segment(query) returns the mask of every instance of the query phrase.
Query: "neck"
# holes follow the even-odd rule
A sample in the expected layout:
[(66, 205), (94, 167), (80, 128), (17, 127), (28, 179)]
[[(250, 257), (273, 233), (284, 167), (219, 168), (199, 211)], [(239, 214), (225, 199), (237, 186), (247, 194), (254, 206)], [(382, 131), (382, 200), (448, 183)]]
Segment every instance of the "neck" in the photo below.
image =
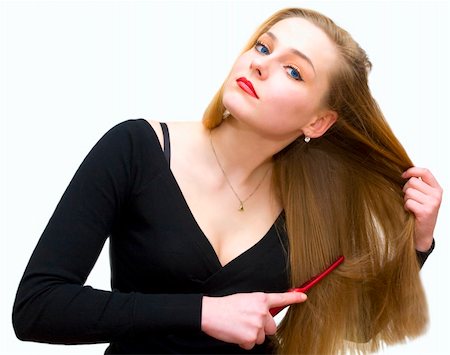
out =
[(245, 186), (245, 185), (254, 186), (256, 180), (261, 179), (273, 163), (272, 156), (284, 147), (281, 143), (263, 137), (250, 128), (244, 127), (234, 120), (228, 118), (219, 126), (212, 130), (211, 136), (218, 160), (225, 171), (229, 179), (236, 185)]

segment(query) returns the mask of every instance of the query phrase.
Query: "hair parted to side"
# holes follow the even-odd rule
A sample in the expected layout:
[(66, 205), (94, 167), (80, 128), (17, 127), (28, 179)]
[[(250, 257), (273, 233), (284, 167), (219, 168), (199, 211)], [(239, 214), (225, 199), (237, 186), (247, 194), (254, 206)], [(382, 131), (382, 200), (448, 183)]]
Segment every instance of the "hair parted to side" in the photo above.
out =
[[(280, 325), (276, 337), (276, 347), (280, 354), (327, 354), (376, 351), (385, 344), (393, 344), (419, 335), (424, 331), (428, 318), (427, 304), (419, 276), (419, 268), (414, 245), (414, 217), (404, 210), (402, 186), (405, 182), (401, 177), (402, 172), (413, 165), (410, 159), (385, 120), (368, 87), (368, 74), (372, 66), (366, 54), (348, 33), (325, 16), (313, 10), (291, 8), (278, 11), (261, 25), (245, 47), (244, 51), (253, 47), (258, 37), (280, 20), (292, 17), (304, 18), (323, 30), (334, 43), (339, 53), (339, 60), (329, 78), (330, 87), (324, 103), (338, 114), (338, 120), (325, 135), (306, 144), (300, 138), (275, 156), (274, 183), (280, 194), (286, 217), (286, 226), (289, 238), (290, 273), (292, 286), (300, 285), (329, 265), (340, 255), (346, 256), (345, 262), (310, 292), (307, 302), (291, 307)], [(208, 107), (203, 118), (203, 124), (211, 129), (221, 124), (224, 109), (221, 88)]]

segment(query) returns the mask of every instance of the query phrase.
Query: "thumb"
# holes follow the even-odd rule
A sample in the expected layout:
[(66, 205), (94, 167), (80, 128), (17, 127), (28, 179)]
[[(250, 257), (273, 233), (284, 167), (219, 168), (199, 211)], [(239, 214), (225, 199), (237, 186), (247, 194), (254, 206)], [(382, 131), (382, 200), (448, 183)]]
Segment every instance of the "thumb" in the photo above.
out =
[(304, 302), (307, 298), (306, 294), (299, 292), (285, 292), (283, 293), (271, 293), (267, 294), (269, 308), (278, 307), (284, 307), (293, 304)]

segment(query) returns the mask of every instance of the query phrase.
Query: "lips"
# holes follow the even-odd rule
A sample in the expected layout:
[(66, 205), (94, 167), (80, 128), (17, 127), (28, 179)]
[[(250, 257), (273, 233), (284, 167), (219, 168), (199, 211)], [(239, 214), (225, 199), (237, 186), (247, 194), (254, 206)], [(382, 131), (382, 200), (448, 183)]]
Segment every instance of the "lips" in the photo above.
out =
[(239, 86), (247, 93), (252, 96), (258, 99), (260, 99), (259, 98), (251, 82), (244, 77), (241, 77), (236, 80), (236, 81)]

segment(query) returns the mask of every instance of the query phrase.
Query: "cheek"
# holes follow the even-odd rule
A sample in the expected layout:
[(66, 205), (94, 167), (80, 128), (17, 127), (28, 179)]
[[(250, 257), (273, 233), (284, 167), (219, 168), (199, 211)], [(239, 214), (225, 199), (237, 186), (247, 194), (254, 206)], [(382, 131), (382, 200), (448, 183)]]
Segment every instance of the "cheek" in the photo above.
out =
[(314, 111), (314, 103), (304, 90), (290, 90), (285, 87), (273, 87), (272, 94), (265, 98), (264, 102), (264, 106), (268, 113), (272, 115), (276, 115), (281, 118), (284, 117), (287, 119), (298, 119), (305, 116), (311, 116)]
[(246, 71), (248, 72), (252, 58), (251, 54), (250, 52), (246, 52), (237, 58), (233, 64), (232, 68), (231, 69), (231, 75), (238, 73), (242, 73)]

